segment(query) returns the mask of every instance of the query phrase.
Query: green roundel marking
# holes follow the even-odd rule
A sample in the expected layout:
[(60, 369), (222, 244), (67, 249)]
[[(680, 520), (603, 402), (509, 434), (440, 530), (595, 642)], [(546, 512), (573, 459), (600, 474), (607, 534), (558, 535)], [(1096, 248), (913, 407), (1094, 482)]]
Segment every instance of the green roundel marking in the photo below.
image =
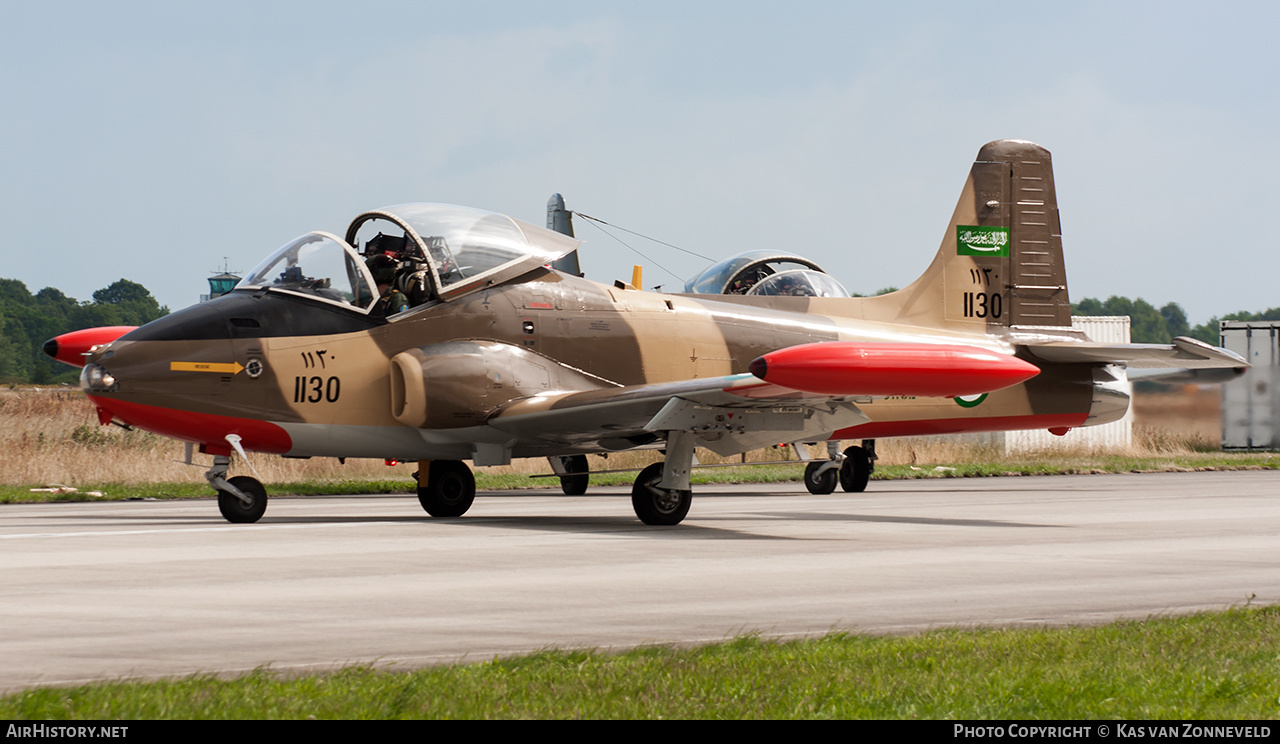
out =
[(970, 408), (975, 407), (982, 403), (986, 398), (988, 394), (975, 395), (977, 396), (963, 396), (952, 398), (959, 405), (963, 407)]

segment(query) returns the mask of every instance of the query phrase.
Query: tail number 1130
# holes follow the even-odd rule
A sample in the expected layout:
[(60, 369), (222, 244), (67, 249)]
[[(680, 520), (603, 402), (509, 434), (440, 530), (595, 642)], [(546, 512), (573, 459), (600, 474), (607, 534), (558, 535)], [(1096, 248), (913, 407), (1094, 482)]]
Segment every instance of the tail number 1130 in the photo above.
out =
[(1001, 294), (997, 292), (988, 293), (980, 292), (964, 292), (963, 297), (963, 317), (970, 318), (993, 318), (997, 319), (1001, 317), (1003, 301)]
[(327, 402), (333, 403), (338, 401), (340, 393), (340, 381), (338, 377), (332, 376), (325, 378), (318, 376), (295, 376), (293, 402), (298, 403), (306, 402), (311, 403)]

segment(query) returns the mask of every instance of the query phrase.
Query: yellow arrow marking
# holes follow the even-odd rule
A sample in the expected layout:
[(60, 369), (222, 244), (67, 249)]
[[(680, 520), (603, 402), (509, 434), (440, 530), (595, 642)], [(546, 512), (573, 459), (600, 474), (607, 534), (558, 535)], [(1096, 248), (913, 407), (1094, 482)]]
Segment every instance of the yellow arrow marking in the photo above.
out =
[(245, 368), (237, 362), (229, 363), (180, 362), (170, 362), (170, 371), (207, 372), (237, 374)]

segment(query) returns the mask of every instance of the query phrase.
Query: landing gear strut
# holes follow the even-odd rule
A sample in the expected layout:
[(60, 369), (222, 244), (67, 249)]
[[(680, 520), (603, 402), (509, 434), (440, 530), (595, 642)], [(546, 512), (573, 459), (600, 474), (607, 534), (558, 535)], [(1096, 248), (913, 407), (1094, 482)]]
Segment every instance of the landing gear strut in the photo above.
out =
[(434, 517), (459, 517), (466, 513), (474, 501), (475, 493), (475, 478), (469, 467), (464, 462), (443, 460), (429, 461), (419, 461), (419, 471), (414, 475), (418, 482), (417, 495), (424, 510)]
[(816, 460), (809, 463), (806, 467), (804, 475), (804, 482), (807, 489), (811, 494), (820, 495), (828, 495), (834, 492), (840, 476), (840, 461), (833, 460)]
[(875, 439), (862, 440), (862, 446), (854, 446), (845, 450), (839, 473), (840, 485), (845, 492), (864, 492), (867, 487), (870, 475), (874, 471), (875, 451)]
[(215, 456), (213, 466), (204, 476), (217, 492), (220, 512), (227, 521), (234, 523), (255, 523), (264, 515), (267, 504), (267, 495), (265, 489), (257, 479), (247, 476), (237, 476), (229, 479), (225, 478), (230, 466), (230, 456)]
[(691, 489), (675, 489), (663, 488), (659, 485), (663, 474), (664, 463), (653, 463), (641, 471), (633, 486), (632, 495), (633, 508), (638, 518), (647, 525), (675, 525), (680, 523), (689, 511), (692, 496)]
[(587, 459), (585, 455), (573, 455), (548, 458), (555, 472), (560, 475), (560, 482), (562, 490), (565, 495), (574, 496), (584, 495), (587, 491), (589, 483), (589, 468)]
[(670, 431), (667, 437), (666, 457), (663, 463), (654, 463), (643, 469), (633, 484), (632, 497), (633, 508), (639, 520), (650, 525), (677, 525), (685, 518), (691, 505), (692, 494), (689, 480), (694, 450), (694, 440), (692, 432)]

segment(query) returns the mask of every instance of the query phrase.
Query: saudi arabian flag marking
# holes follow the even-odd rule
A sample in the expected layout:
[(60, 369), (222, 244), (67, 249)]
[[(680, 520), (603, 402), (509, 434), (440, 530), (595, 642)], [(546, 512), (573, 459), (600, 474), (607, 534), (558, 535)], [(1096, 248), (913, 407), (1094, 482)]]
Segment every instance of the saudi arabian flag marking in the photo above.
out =
[(981, 403), (986, 399), (988, 394), (984, 393), (985, 394), (955, 397), (953, 400), (962, 407), (969, 408), (975, 407)]
[(957, 226), (957, 254), (963, 256), (976, 256), (1009, 257), (1009, 228), (996, 226), (962, 226)]

